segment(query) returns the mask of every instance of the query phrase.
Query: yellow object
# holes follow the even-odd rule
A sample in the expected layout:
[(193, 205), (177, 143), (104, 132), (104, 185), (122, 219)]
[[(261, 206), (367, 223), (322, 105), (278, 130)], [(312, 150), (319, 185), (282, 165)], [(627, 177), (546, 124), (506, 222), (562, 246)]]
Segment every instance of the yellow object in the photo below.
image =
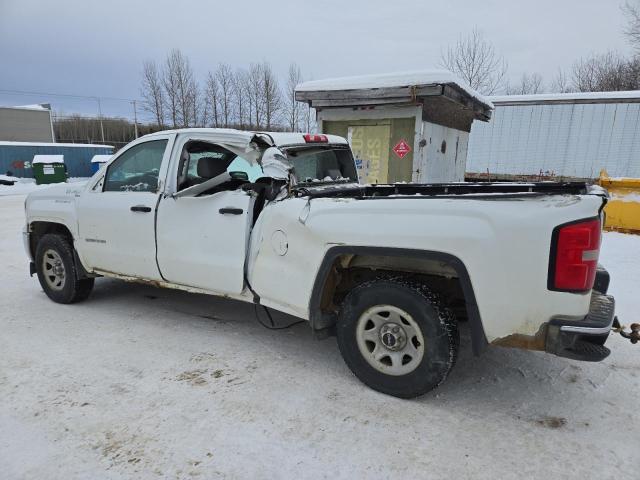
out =
[(610, 195), (610, 199), (605, 208), (605, 229), (640, 234), (640, 179), (632, 178), (610, 178), (605, 169), (600, 172), (599, 182), (600, 186), (607, 189)]

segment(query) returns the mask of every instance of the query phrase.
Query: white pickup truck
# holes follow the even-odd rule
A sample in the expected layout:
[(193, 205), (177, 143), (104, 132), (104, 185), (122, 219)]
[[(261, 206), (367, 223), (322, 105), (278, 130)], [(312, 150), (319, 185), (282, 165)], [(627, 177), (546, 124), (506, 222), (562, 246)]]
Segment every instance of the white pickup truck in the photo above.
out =
[(85, 184), (64, 184), (29, 194), (26, 203), (25, 247), (43, 290), (54, 302), (71, 303), (87, 299), (97, 277), (104, 276), (232, 298), (275, 309), (309, 321), (311, 329), (320, 337), (336, 335), (341, 353), (354, 375), (376, 390), (404, 398), (421, 395), (443, 382), (454, 364), (459, 347), (458, 321), (468, 321), (473, 352), (479, 355), (489, 344), (537, 350), (575, 359), (599, 361), (610, 353), (604, 345), (614, 320), (614, 299), (607, 294), (609, 276), (598, 264), (603, 206), (606, 202), (606, 191), (579, 183), (360, 185), (349, 144), (340, 136), (236, 131), (223, 129), (185, 129), (146, 135), (123, 148)]

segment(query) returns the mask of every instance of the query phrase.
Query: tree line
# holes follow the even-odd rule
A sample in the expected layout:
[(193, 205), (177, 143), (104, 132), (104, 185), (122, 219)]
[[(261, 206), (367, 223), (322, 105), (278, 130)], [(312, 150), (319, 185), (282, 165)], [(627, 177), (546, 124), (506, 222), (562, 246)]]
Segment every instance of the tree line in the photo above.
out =
[(453, 72), (479, 92), (488, 95), (492, 95), (504, 93), (508, 95), (522, 94), (585, 92), (636, 90), (640, 89), (640, 0), (626, 1), (621, 7), (625, 17), (626, 25), (623, 32), (634, 51), (632, 55), (626, 56), (614, 51), (593, 54), (577, 60), (567, 69), (560, 69), (547, 84), (539, 73), (524, 72), (516, 83), (507, 81), (508, 65), (506, 60), (477, 28), (470, 33), (460, 36), (456, 43), (449, 46), (442, 52), (440, 62), (441, 66)]
[(162, 62), (146, 61), (143, 66), (141, 92), (143, 108), (160, 128), (211, 127), (299, 131), (312, 131), (316, 114), (307, 106), (295, 101), (295, 86), (303, 80), (301, 68), (293, 62), (289, 67), (286, 83), (282, 85), (269, 62), (253, 63), (246, 68), (232, 68), (229, 64), (221, 63), (213, 70), (209, 71), (204, 81), (200, 82), (195, 75), (188, 57), (178, 49), (173, 49)]

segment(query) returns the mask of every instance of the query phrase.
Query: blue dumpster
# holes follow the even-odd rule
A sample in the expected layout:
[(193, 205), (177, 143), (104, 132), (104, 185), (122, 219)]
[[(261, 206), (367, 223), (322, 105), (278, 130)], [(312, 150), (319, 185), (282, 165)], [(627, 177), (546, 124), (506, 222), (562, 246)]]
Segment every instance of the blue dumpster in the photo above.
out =
[(92, 173), (96, 173), (104, 164), (108, 162), (112, 155), (107, 155), (97, 154), (99, 155), (94, 155), (91, 160), (91, 167)]

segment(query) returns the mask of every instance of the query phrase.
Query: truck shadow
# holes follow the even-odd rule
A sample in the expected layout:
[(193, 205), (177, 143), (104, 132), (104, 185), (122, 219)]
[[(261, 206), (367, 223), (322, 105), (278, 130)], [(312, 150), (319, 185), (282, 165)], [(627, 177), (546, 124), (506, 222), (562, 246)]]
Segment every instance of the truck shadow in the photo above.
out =
[[(490, 347), (479, 357), (473, 357), (468, 324), (460, 323), (461, 341), (459, 358), (447, 381), (436, 390), (414, 401), (418, 404), (462, 409), (473, 415), (487, 415), (497, 412), (506, 413), (536, 423), (564, 426), (562, 418), (577, 413), (585, 402), (602, 401), (612, 405), (618, 401), (608, 392), (610, 380), (617, 381), (615, 366), (607, 361), (595, 364), (571, 361), (543, 353), (496, 347)], [(252, 304), (204, 295), (100, 278), (87, 304), (102, 304), (105, 308), (135, 310), (135, 321), (168, 322), (177, 328), (201, 329), (203, 334), (230, 335), (229, 341), (241, 342), (238, 332), (245, 333), (295, 362), (304, 362), (307, 375), (321, 374), (331, 369), (349, 378), (347, 385), (354, 387), (353, 395), (380, 395), (379, 401), (395, 403), (401, 400), (371, 392), (354, 377), (342, 361), (335, 340), (317, 341), (306, 323), (282, 331), (271, 331), (259, 325), (256, 320), (256, 310)], [(271, 310), (276, 325), (287, 325), (300, 319)], [(269, 323), (262, 310), (258, 309), (262, 323)], [(618, 396), (625, 389), (616, 388)]]

